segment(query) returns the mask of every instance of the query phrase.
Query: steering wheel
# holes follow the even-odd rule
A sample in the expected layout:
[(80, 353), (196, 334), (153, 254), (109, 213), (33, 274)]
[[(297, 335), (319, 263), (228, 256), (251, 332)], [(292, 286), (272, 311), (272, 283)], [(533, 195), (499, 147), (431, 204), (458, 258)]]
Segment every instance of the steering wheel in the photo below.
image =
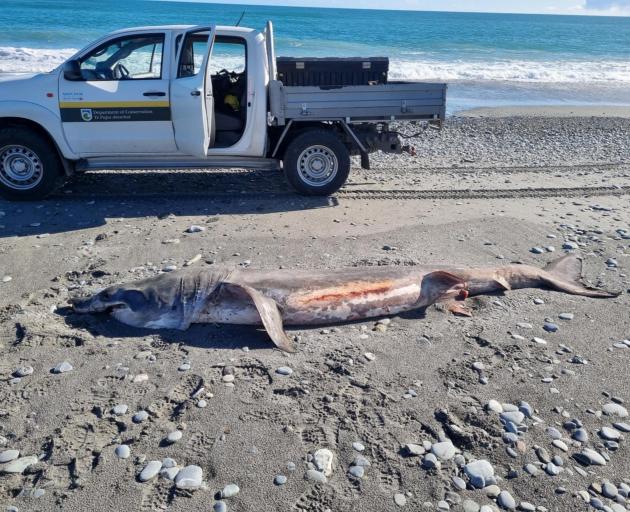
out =
[(113, 75), (114, 79), (121, 80), (127, 79), (129, 77), (130, 73), (126, 67), (123, 64), (119, 63), (114, 66), (113, 71)]

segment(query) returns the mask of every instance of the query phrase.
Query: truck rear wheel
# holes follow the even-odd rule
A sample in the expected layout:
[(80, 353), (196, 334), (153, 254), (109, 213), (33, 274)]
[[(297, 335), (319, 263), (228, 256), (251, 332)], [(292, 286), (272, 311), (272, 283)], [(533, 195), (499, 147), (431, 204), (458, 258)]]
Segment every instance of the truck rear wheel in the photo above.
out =
[(13, 127), (0, 130), (0, 195), (11, 200), (36, 200), (44, 198), (61, 185), (63, 177), (63, 169), (56, 150), (52, 144), (41, 135), (26, 128), (18, 127)]
[(338, 137), (332, 132), (320, 129), (306, 131), (299, 135), (289, 143), (284, 156), (283, 165), (285, 175), (290, 184), (301, 194), (308, 195), (329, 195), (340, 189), (347, 180), (350, 169), (350, 159), (348, 149)]

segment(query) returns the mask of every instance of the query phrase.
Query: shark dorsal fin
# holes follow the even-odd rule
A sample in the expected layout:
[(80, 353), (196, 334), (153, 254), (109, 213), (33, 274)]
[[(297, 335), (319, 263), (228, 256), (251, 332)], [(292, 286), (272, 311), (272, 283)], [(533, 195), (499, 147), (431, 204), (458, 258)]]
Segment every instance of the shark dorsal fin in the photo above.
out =
[(244, 292), (253, 302), (261, 318), (263, 325), (269, 336), (277, 347), (285, 352), (294, 353), (295, 349), (293, 343), (284, 330), (282, 318), (278, 305), (275, 300), (266, 296), (259, 291), (247, 285), (231, 282), (225, 282), (221, 284), (233, 292)]

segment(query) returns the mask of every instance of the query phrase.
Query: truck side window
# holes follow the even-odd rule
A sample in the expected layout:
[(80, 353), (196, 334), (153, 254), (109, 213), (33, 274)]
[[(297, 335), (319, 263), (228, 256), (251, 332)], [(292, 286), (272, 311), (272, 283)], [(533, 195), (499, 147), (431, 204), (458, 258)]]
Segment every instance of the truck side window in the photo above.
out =
[(207, 51), (208, 35), (206, 34), (190, 34), (187, 35), (183, 45), (178, 68), (178, 78), (190, 77), (199, 74), (204, 57)]
[(80, 62), (82, 77), (87, 81), (106, 81), (160, 79), (162, 74), (162, 60), (164, 40), (164, 34), (151, 34), (139, 36), (124, 37), (108, 42), (81, 58)]

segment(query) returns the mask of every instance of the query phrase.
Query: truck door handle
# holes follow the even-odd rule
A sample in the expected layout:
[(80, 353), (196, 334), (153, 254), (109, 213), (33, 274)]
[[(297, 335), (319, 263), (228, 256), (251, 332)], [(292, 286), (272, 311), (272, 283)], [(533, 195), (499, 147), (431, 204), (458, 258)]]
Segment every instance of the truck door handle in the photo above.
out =
[(199, 96), (201, 95), (201, 91), (197, 90), (194, 90), (190, 92), (190, 95), (193, 96)]
[(149, 91), (143, 93), (143, 96), (150, 97), (162, 97), (166, 96), (166, 93), (165, 92), (157, 91)]

